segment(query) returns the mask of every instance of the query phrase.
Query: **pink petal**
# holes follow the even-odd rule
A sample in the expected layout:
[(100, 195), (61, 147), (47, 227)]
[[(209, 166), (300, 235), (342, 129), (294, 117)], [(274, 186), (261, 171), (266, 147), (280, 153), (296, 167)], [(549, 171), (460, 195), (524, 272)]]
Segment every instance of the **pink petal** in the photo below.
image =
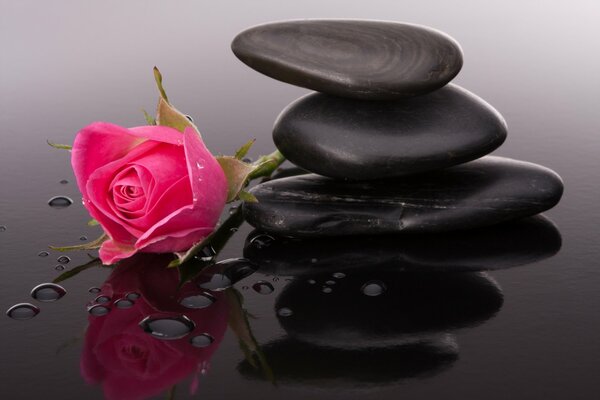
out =
[(184, 131), (184, 145), (191, 187), (194, 197), (192, 205), (177, 210), (164, 218), (143, 234), (135, 245), (137, 249), (148, 251), (182, 251), (187, 249), (210, 233), (218, 221), (226, 201), (227, 189), (227, 182), (223, 171), (219, 164), (206, 147), (197, 133), (193, 129), (189, 128)]
[(131, 246), (124, 245), (120, 243), (117, 243), (112, 240), (106, 240), (102, 245), (99, 251), (99, 255), (101, 260), (103, 264), (108, 265), (113, 264), (122, 259), (130, 257), (138, 251), (135, 247)]

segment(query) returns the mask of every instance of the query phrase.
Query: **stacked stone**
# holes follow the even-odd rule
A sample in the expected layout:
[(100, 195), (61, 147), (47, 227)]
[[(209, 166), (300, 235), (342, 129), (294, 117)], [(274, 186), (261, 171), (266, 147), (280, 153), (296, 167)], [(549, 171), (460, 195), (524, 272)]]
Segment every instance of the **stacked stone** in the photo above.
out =
[(301, 237), (385, 234), (401, 232), (436, 233), (484, 227), (541, 213), (557, 204), (564, 190), (560, 176), (547, 168), (531, 163), (486, 155), (504, 143), (507, 128), (502, 116), (491, 106), (472, 93), (450, 82), (462, 68), (462, 52), (457, 42), (441, 32), (422, 26), (390, 22), (347, 20), (305, 20), (266, 24), (242, 32), (233, 41), (232, 48), (237, 57), (252, 68), (275, 79), (318, 91), (294, 101), (281, 113), (274, 126), (273, 136), (276, 146), (289, 161), (313, 173), (269, 181), (251, 189), (259, 202), (244, 204), (246, 219), (258, 229), (282, 236)]

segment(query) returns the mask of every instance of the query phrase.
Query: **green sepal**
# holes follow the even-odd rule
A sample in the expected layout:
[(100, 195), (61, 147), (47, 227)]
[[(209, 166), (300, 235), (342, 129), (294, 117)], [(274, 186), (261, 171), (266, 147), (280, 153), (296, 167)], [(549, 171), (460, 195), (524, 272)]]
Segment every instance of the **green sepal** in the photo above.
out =
[(154, 126), (157, 125), (156, 120), (155, 118), (148, 114), (146, 110), (144, 109), (142, 109), (142, 111), (144, 115), (144, 117), (148, 125)]
[(87, 222), (88, 227), (89, 226), (98, 226), (99, 224), (99, 223), (96, 219), (92, 219)]
[(182, 113), (179, 111), (169, 103), (167, 96), (162, 84), (162, 76), (157, 67), (154, 67), (154, 74), (156, 82), (160, 95), (157, 108), (157, 113), (155, 121), (157, 125), (170, 127), (182, 132), (189, 127), (193, 128), (199, 134), (197, 127)]
[(249, 141), (237, 150), (234, 156), (236, 159), (240, 160), (244, 157), (245, 157), (248, 152), (254, 143), (255, 143), (256, 139), (252, 139)]
[(47, 139), (47, 144), (52, 147), (56, 149), (67, 150), (72, 150), (72, 145), (58, 144), (51, 142), (48, 140)]
[(58, 247), (56, 246), (49, 246), (49, 248), (56, 251), (65, 252), (79, 250), (92, 250), (100, 248), (104, 241), (108, 240), (108, 236), (106, 234), (102, 234), (100, 237), (90, 242), (84, 244), (78, 245)]
[(242, 201), (250, 203), (257, 203), (258, 201), (258, 199), (252, 194), (244, 190), (243, 190), (238, 193), (238, 198)]
[(255, 173), (257, 171), (264, 169), (265, 165), (270, 163), (270, 161), (265, 161), (258, 164), (257, 163), (249, 164), (231, 156), (218, 156), (216, 158), (223, 170), (227, 179), (228, 187), (227, 202), (231, 202), (237, 199), (241, 199), (240, 194), (246, 185), (248, 181)]

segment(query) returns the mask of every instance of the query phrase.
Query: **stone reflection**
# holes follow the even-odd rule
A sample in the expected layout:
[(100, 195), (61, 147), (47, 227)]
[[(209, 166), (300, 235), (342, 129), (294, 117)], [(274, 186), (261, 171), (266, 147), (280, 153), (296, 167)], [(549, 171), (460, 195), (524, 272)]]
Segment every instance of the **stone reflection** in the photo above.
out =
[[(141, 399), (157, 395), (170, 389), (179, 382), (191, 377), (190, 392), (196, 392), (199, 376), (207, 372), (211, 357), (221, 341), (227, 326), (228, 314), (228, 303), (225, 293), (207, 291), (191, 281), (180, 286), (179, 272), (176, 268), (166, 269), (170, 257), (140, 254), (119, 264), (102, 286), (100, 292), (94, 293), (95, 298), (110, 299), (102, 304), (91, 303), (89, 321), (80, 362), (82, 376), (88, 383), (102, 385), (106, 399)], [(198, 296), (204, 296), (210, 300), (199, 305)], [(95, 312), (101, 306), (106, 312)]]
[[(492, 318), (500, 309), (503, 303), (502, 291), (496, 282), (484, 273), (472, 272), (449, 273), (394, 271), (381, 268), (365, 266), (362, 270), (303, 275), (292, 281), (283, 289), (276, 301), (275, 310), (289, 309), (292, 313), (276, 315), (286, 335), (262, 347), (276, 381), (280, 383), (327, 387), (343, 386), (352, 389), (393, 384), (409, 378), (430, 376), (446, 370), (458, 359), (458, 346), (453, 335), (458, 329), (474, 327)], [(239, 371), (247, 377), (258, 378), (262, 377), (244, 360), (239, 366)], [(374, 294), (364, 293), (365, 283), (376, 282), (386, 288)]]
[(268, 246), (256, 245), (263, 243), (254, 239), (263, 235), (260, 231), (255, 231), (247, 238), (244, 255), (259, 265), (262, 272), (284, 275), (300, 275), (324, 272), (334, 272), (340, 269), (379, 268), (394, 270), (437, 271), (471, 271), (494, 270), (520, 266), (540, 261), (556, 254), (561, 248), (561, 236), (556, 226), (546, 217), (540, 215), (485, 228), (436, 234), (362, 236), (292, 239), (276, 237)]

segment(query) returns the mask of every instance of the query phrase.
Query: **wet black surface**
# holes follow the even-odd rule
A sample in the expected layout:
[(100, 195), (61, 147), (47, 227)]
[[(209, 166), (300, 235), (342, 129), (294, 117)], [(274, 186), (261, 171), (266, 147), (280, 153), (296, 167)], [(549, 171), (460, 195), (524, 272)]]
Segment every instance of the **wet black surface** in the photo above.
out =
[[(555, 4), (444, 2), (374, 2), (353, 4), (346, 1), (253, 4), (239, 3), (208, 7), (193, 1), (175, 5), (143, 2), (59, 3), (5, 2), (1, 5), (0, 148), (0, 302), (4, 311), (16, 303), (32, 303), (41, 312), (27, 321), (0, 318), (0, 362), (3, 372), (0, 391), (6, 398), (94, 399), (119, 398), (111, 388), (121, 387), (121, 394), (166, 398), (175, 383), (174, 398), (347, 399), (473, 399), (596, 399), (599, 361), (599, 268), (600, 122), (597, 111), (599, 55), (595, 51), (600, 31), (596, 22), (599, 10), (594, 2)], [(139, 108), (154, 109), (156, 97), (151, 68), (160, 66), (171, 101), (193, 117), (213, 152), (231, 154), (252, 136), (258, 138), (250, 157), (272, 152), (271, 129), (276, 116), (289, 102), (308, 92), (267, 78), (241, 64), (230, 51), (230, 42), (239, 31), (265, 21), (306, 17), (346, 17), (400, 20), (428, 25), (446, 31), (462, 44), (465, 64), (455, 82), (491, 102), (508, 122), (508, 140), (494, 154), (533, 162), (553, 169), (563, 177), (566, 191), (559, 205), (545, 214), (556, 228), (517, 232), (500, 247), (453, 249), (432, 241), (431, 250), (412, 244), (413, 262), (442, 264), (454, 260), (470, 266), (513, 266), (488, 272), (440, 272), (424, 277), (393, 270), (382, 269), (378, 257), (394, 251), (393, 242), (379, 249), (370, 242), (352, 244), (365, 270), (358, 269), (358, 261), (331, 261), (324, 272), (298, 264), (348, 250), (336, 243), (328, 255), (323, 240), (313, 257), (294, 256), (303, 250), (296, 246), (285, 261), (302, 273), (276, 275), (264, 268), (233, 285), (243, 296), (253, 334), (265, 357), (248, 362), (237, 338), (248, 338), (247, 330), (227, 328), (227, 318), (241, 316), (229, 291), (210, 292), (216, 301), (208, 307), (183, 312), (179, 295), (197, 295), (206, 290), (196, 287), (180, 294), (171, 273), (152, 266), (159, 258), (129, 268), (145, 270), (133, 282), (94, 265), (59, 283), (67, 293), (54, 303), (33, 300), (30, 290), (90, 261), (86, 253), (73, 253), (63, 272), (55, 269), (62, 254), (48, 249), (48, 245), (78, 244), (98, 237), (98, 228), (90, 226), (72, 175), (67, 153), (47, 147), (46, 140), (69, 144), (79, 128), (99, 119), (130, 127), (145, 123)], [(143, 331), (139, 324), (144, 317), (187, 314), (196, 332), (181, 339), (160, 340)], [(242, 257), (251, 226), (243, 225), (219, 255), (219, 260)], [(86, 307), (100, 295), (108, 295), (110, 310), (105, 316), (91, 317)], [(68, 196), (74, 203), (66, 208), (51, 208), (47, 201), (56, 196)], [(273, 292), (264, 295), (252, 288), (259, 280), (272, 284)], [(134, 306), (119, 308), (113, 302), (131, 298)], [(347, 276), (335, 279), (332, 274), (343, 270)], [(469, 244), (486, 242), (483, 236)]]

